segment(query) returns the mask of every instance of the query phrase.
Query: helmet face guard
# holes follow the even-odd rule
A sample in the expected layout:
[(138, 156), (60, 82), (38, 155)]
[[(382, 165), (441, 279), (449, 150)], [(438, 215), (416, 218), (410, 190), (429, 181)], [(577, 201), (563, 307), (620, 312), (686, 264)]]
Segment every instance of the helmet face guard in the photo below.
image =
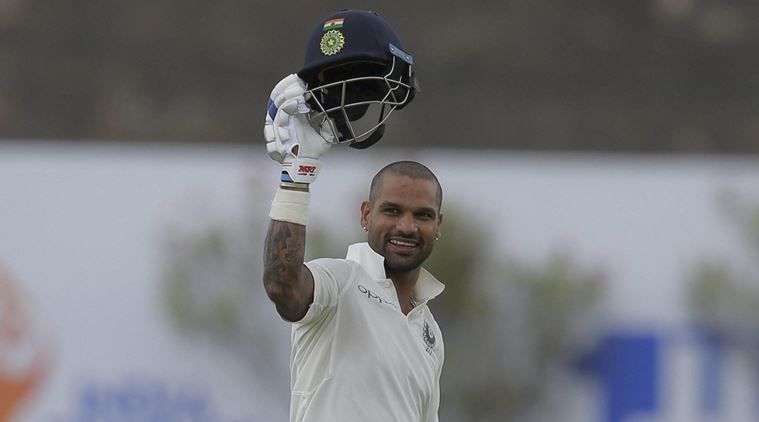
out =
[(319, 76), (325, 83), (308, 90), (307, 101), (312, 110), (308, 118), (316, 128), (327, 128), (333, 135), (336, 143), (347, 144), (354, 148), (362, 149), (370, 146), (378, 141), (384, 131), (384, 123), (394, 111), (403, 107), (412, 100), (416, 89), (410, 65), (394, 56), (392, 61), (386, 66), (382, 63), (360, 61), (341, 65), (322, 71)]

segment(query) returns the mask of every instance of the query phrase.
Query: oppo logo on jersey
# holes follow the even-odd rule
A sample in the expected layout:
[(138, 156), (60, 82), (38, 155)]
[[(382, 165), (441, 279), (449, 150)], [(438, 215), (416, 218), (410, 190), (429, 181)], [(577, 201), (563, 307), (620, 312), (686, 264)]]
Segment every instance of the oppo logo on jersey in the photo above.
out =
[(362, 285), (359, 284), (357, 287), (360, 292), (368, 298), (376, 301), (381, 304), (386, 304), (391, 306), (397, 309), (399, 309), (398, 305), (391, 302), (383, 298)]

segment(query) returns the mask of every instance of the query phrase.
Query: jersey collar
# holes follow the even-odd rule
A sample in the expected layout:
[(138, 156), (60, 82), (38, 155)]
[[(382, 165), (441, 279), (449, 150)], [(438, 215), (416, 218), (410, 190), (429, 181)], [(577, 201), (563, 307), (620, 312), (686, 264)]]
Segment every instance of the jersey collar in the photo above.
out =
[[(372, 278), (379, 280), (387, 279), (384, 266), (384, 257), (374, 251), (366, 242), (349, 245), (347, 253), (346, 259), (359, 263)], [(414, 294), (420, 303), (425, 302), (437, 296), (443, 291), (445, 286), (426, 270), (422, 268), (416, 285)]]

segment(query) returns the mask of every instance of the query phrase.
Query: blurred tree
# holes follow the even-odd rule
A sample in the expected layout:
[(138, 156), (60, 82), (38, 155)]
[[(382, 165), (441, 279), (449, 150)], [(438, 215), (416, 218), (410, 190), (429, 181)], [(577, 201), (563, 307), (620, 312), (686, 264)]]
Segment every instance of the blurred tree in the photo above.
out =
[(723, 259), (705, 259), (697, 263), (689, 277), (689, 309), (695, 322), (713, 334), (735, 346), (759, 357), (759, 276), (759, 201), (751, 201), (732, 191), (723, 191), (719, 198), (719, 203), (732, 225), (736, 228), (745, 244), (745, 249), (752, 267), (742, 271), (736, 268), (735, 264)]
[(224, 216), (197, 218), (185, 223), (165, 227), (162, 264), (162, 296), (168, 318), (180, 332), (195, 340), (212, 342), (219, 348), (239, 355), (250, 364), (253, 377), (266, 380), (272, 390), (280, 390), (283, 400), (280, 406), (287, 407), (289, 381), (280, 373), (287, 370), (289, 363), (289, 332), (285, 323), (280, 324), (260, 282), (262, 275), (263, 242), (268, 222), (268, 210), (264, 209), (266, 202), (255, 199), (265, 196), (254, 186), (241, 215), (236, 217)]

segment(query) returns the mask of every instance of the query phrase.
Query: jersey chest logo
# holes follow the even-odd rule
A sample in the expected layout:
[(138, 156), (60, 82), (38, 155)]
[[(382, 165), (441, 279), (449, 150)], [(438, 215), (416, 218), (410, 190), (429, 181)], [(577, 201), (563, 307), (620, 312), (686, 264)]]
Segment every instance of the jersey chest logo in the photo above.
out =
[(386, 299), (360, 284), (357, 287), (361, 295), (380, 304), (384, 305), (388, 305), (396, 309), (399, 309), (398, 305)]
[(423, 329), (423, 339), (425, 343), (427, 352), (430, 353), (435, 346), (436, 340), (434, 333), (431, 328), (429, 324), (424, 320)]

